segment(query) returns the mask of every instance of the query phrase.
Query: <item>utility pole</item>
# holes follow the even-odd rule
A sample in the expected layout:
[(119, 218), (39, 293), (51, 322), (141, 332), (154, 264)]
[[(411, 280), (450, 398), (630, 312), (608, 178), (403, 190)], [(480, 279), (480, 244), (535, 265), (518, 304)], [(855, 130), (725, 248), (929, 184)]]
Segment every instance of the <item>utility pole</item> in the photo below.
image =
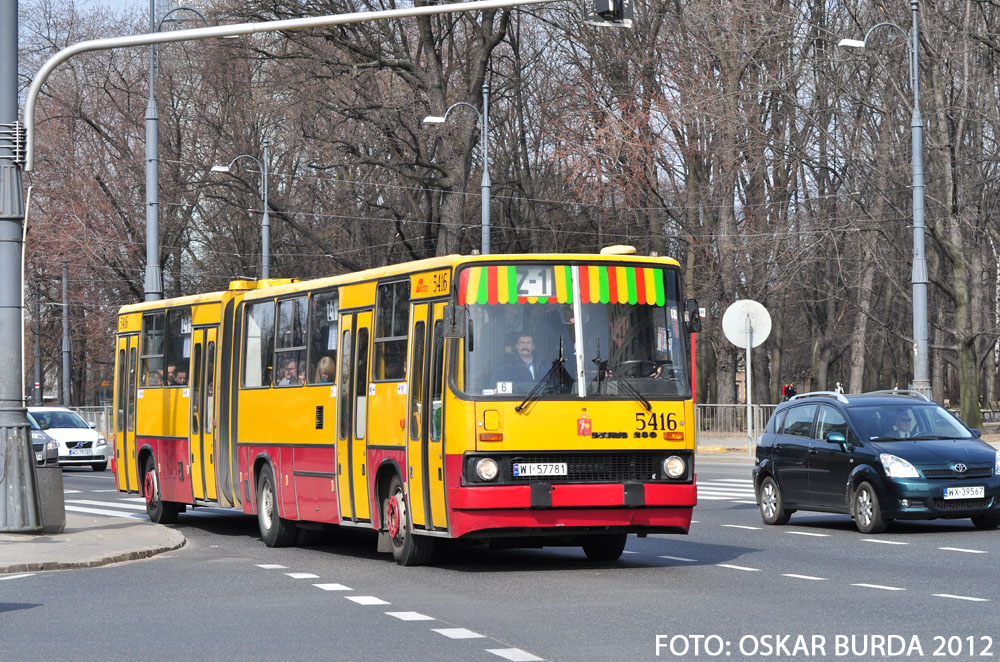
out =
[(34, 383), (32, 403), (35, 406), (42, 406), (43, 402), (43, 388), (41, 364), (40, 337), (40, 297), (36, 291), (33, 303), (33, 348), (34, 370)]
[(63, 324), (62, 333), (62, 404), (67, 407), (71, 406), (71, 370), (70, 359), (71, 355), (69, 325), (68, 282), (68, 262), (64, 260), (62, 264), (62, 320)]
[(31, 446), (30, 430), (23, 399), (22, 348), (23, 331), (21, 318), (22, 280), (21, 274), (24, 209), (20, 163), (22, 157), (22, 128), (18, 120), (18, 2), (9, 0), (0, 4), (0, 349), (0, 427), (0, 532), (23, 533), (42, 533), (41, 511), (34, 469), (34, 453)]

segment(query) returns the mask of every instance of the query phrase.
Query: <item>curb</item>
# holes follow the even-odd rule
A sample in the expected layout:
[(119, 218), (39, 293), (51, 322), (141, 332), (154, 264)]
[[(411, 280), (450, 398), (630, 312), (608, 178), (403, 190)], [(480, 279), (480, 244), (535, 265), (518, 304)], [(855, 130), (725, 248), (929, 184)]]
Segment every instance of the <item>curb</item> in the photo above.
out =
[(49, 561), (36, 563), (28, 563), (0, 566), (0, 575), (9, 574), (58, 570), (70, 570), (94, 568), (122, 562), (143, 559), (167, 552), (179, 549), (187, 543), (186, 539), (181, 535), (181, 541), (177, 544), (121, 553), (96, 559), (72, 562)]

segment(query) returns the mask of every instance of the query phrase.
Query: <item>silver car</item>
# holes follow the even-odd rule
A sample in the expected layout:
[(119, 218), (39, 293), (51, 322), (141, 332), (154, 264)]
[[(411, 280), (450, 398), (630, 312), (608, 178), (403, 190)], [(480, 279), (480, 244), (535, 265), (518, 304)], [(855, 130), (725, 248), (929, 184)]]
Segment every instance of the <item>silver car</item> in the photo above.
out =
[(75, 412), (61, 407), (28, 407), (28, 415), (38, 426), (45, 433), (58, 443), (58, 463), (63, 466), (77, 466), (90, 465), (94, 471), (102, 471), (106, 470), (110, 453), (106, 440), (89, 424)]
[(35, 421), (29, 417), (32, 445), (36, 460), (37, 465), (42, 466), (55, 466), (59, 464), (58, 457), (59, 447), (57, 442), (43, 431), (39, 427)]

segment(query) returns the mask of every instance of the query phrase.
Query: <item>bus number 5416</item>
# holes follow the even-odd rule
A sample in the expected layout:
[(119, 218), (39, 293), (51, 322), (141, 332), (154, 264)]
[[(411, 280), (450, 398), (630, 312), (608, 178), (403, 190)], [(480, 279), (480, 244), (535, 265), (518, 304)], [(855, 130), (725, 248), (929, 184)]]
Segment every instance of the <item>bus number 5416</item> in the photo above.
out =
[(653, 412), (648, 414), (640, 413), (635, 413), (636, 430), (641, 431), (650, 430), (655, 431), (666, 430), (673, 431), (677, 429), (677, 422), (674, 413), (666, 414)]

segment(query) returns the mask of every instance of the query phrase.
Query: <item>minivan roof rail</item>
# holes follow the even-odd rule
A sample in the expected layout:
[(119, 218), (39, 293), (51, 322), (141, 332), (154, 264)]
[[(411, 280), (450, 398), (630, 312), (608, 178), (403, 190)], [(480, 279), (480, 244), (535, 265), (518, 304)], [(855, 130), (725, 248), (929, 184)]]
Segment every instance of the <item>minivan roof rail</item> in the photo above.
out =
[(837, 398), (841, 403), (848, 404), (849, 402), (847, 398), (844, 394), (833, 391), (815, 391), (796, 395), (791, 397), (790, 400), (795, 400), (810, 397), (825, 396)]
[(864, 393), (864, 395), (899, 395), (911, 397), (917, 397), (929, 402), (931, 401), (927, 396), (919, 391), (911, 389), (888, 389), (884, 390), (880, 390)]

